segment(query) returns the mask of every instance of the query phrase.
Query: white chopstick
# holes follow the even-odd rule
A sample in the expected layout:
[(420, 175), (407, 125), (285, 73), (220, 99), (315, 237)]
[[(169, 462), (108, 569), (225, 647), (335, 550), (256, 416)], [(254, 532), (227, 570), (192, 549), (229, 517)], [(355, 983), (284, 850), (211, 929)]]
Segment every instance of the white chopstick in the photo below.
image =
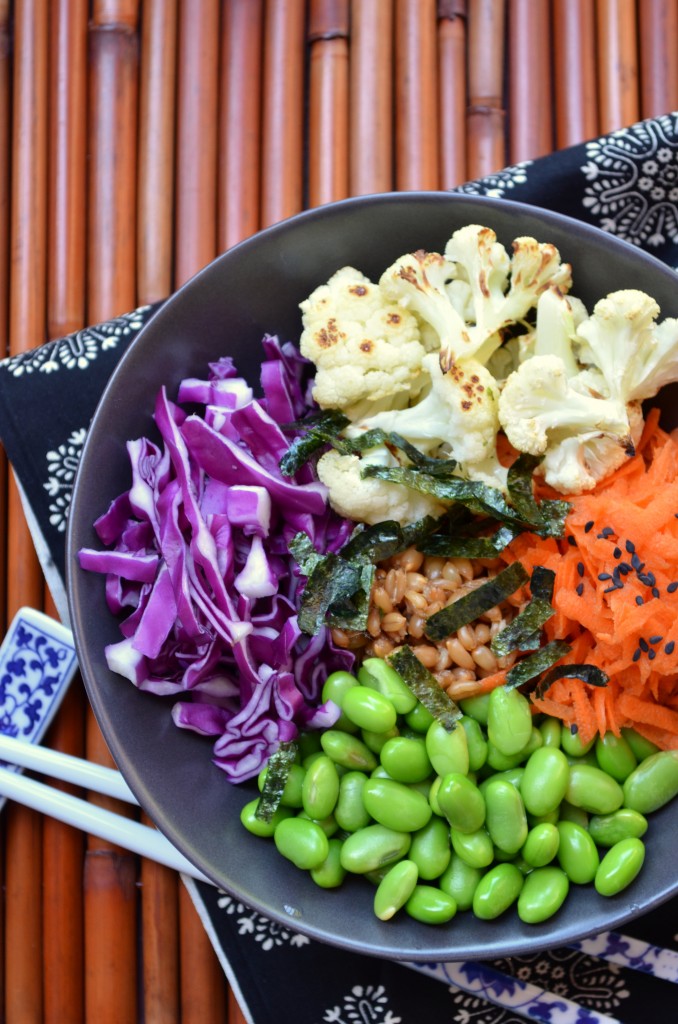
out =
[[(201, 881), (210, 883), (209, 879), (182, 854), (157, 830), (98, 806), (3, 767), (0, 771), (0, 794), (44, 814), (62, 821)], [(0, 736), (0, 758), (60, 779), (136, 804), (134, 796), (117, 772), (56, 752)]]

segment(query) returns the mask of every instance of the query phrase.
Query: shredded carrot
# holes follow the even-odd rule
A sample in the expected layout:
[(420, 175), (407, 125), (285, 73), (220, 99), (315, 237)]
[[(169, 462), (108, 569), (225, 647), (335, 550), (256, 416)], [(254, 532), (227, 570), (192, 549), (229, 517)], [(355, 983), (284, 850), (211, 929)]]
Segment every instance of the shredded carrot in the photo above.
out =
[[(543, 539), (531, 534), (521, 534), (503, 554), (506, 561), (520, 560), (529, 572), (539, 564), (555, 572), (554, 615), (545, 626), (546, 640), (564, 639), (572, 646), (563, 663), (596, 665), (610, 677), (606, 688), (595, 687), (579, 679), (558, 679), (542, 697), (532, 697), (535, 708), (576, 727), (585, 742), (596, 735), (630, 726), (663, 748), (678, 748), (678, 441), (659, 427), (657, 410), (650, 410), (636, 453), (593, 491), (566, 499), (571, 503), (563, 539)], [(502, 672), (483, 680), (483, 693), (501, 683)], [(541, 484), (538, 496), (560, 497)]]

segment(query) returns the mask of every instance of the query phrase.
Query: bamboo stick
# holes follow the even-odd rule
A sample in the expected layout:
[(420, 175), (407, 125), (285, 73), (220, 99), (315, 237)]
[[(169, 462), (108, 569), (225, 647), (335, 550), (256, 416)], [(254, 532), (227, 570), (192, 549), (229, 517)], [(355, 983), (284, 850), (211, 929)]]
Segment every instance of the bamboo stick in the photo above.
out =
[(504, 130), (503, 82), (505, 51), (505, 9), (504, 0), (468, 0), (468, 72), (469, 106), (467, 114), (467, 167), (469, 178), (474, 179), (487, 175), (503, 167), (506, 163), (506, 154)]
[(395, 136), (396, 142), (396, 184), (398, 191), (437, 189), (439, 184), (438, 107), (437, 72), (437, 0), (396, 0), (395, 11), (395, 107), (397, 111)]
[(139, 92), (138, 180), (137, 211), (137, 280), (138, 302), (149, 304), (166, 298), (172, 291), (174, 174), (177, 52), (177, 0), (146, 0), (142, 8), (141, 50)]
[(305, 40), (305, 0), (267, 0), (265, 8), (264, 33), (264, 71), (263, 86), (261, 223), (265, 227), (299, 212), (303, 206), (303, 119)]
[(181, 0), (179, 7), (177, 125), (175, 270), (175, 288), (179, 286), (216, 256), (216, 188), (218, 109), (219, 0)]
[(556, 125), (556, 146), (561, 149), (598, 136), (598, 116), (596, 66), (595, 8), (590, 0), (553, 0), (554, 101)]
[(553, 150), (551, 64), (550, 0), (509, 0), (508, 12), (509, 32), (509, 161), (513, 163), (534, 159)]
[(228, 1024), (247, 1024), (247, 1021), (239, 1005), (233, 990), (229, 990), (228, 1005)]
[(181, 884), (179, 889), (181, 994), (181, 1018), (182, 1024), (225, 1024), (234, 1024), (228, 1018), (228, 986), (216, 955), (185, 886)]
[[(4, 358), (9, 352), (9, 289), (10, 229), (11, 95), (11, 45), (9, 0), (0, 0), (0, 357)], [(0, 449), (0, 536), (6, 539), (8, 528), (7, 490), (8, 468), (4, 450)], [(7, 584), (6, 543), (0, 544), (0, 626), (6, 627), (6, 588)], [(2, 965), (4, 961), (4, 953), (0, 947), (0, 1007), (5, 1003), (2, 997)]]
[(393, 129), (392, 125), (393, 67), (393, 0), (351, 0), (350, 83), (350, 195), (392, 191), (394, 186), (393, 171)]
[(222, 252), (258, 230), (260, 219), (260, 180), (263, 0), (224, 0), (222, 9), (218, 182), (218, 251)]
[[(137, 3), (99, 1), (94, 3), (90, 33), (90, 130), (88, 266), (88, 318), (95, 322), (132, 308), (135, 302), (135, 265), (136, 231), (135, 206), (137, 78)], [(94, 837), (88, 837), (84, 878), (85, 904), (85, 1018), (101, 1024), (133, 1023), (137, 1017), (137, 863), (134, 857)], [(112, 760), (91, 710), (86, 718), (86, 750), (89, 761), (112, 765)], [(129, 813), (123, 804), (91, 794), (89, 799), (121, 813)]]
[[(40, 343), (45, 336), (46, 264), (47, 78), (47, 0), (17, 0), (14, 10), (13, 129), (12, 145), (11, 252), (9, 307), (9, 347), (14, 354)], [(6, 808), (5, 927), (5, 1019), (8, 1024), (40, 1024), (43, 1010), (43, 981), (41, 901), (35, 897), (41, 888), (42, 848), (41, 816), (16, 804)], [(8, 496), (7, 612), (10, 617), (24, 604), (42, 607), (42, 580), (29, 532), (24, 519), (16, 486), (10, 481)]]
[(636, 23), (637, 13), (635, 0), (596, 0), (597, 28), (597, 55), (599, 110), (599, 127), (601, 132), (607, 133), (629, 125), (637, 121), (640, 115), (639, 100), (637, 33)]
[[(143, 1019), (154, 1024), (179, 1024), (180, 1016), (179, 979), (180, 975), (178, 905), (177, 887), (178, 883), (177, 873), (144, 858), (141, 863), (142, 960), (143, 972)], [(141, 820), (150, 825), (150, 819), (143, 815)]]
[(440, 143), (440, 187), (444, 189), (454, 188), (466, 181), (466, 137), (465, 120), (467, 104), (466, 36), (466, 0), (438, 0), (438, 55)]
[(349, 0), (311, 0), (308, 36), (310, 47), (309, 102), (309, 206), (314, 206), (344, 198), (348, 195), (348, 125), (349, 121), (348, 98), (349, 69), (348, 64)]
[(644, 0), (639, 12), (638, 22), (640, 55), (640, 117), (645, 118), (656, 117), (678, 109), (678, 0)]

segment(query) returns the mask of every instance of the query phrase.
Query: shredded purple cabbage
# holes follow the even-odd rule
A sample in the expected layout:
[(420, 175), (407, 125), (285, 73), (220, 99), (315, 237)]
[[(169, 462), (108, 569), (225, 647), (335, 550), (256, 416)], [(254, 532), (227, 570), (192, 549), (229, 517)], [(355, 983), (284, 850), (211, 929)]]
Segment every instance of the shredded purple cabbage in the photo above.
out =
[(84, 549), (79, 552), (81, 568), (106, 574), (107, 607), (119, 617), (122, 640), (105, 648), (108, 666), (143, 690), (162, 696), (182, 696), (171, 710), (176, 725), (214, 738), (214, 760), (234, 783), (255, 776), (280, 743), (295, 738), (301, 729), (328, 727), (336, 721), (340, 711), (333, 703), (318, 704), (323, 681), (332, 670), (353, 668), (354, 655), (335, 646), (326, 628), (313, 638), (300, 634), (295, 607), (301, 581), (297, 565), (288, 550), (290, 540), (302, 529), (320, 552), (335, 552), (346, 542), (354, 526), (330, 510), (325, 489), (306, 465), (293, 481), (282, 476), (278, 465), (292, 438), (280, 426), (302, 417), (312, 407), (305, 373), (307, 365), (294, 346), (266, 335), (261, 373), (263, 399), (257, 400), (229, 357), (209, 365), (206, 380), (182, 380), (175, 404), (162, 389), (156, 400), (155, 421), (161, 436), (160, 446), (145, 438), (127, 443), (133, 483), (94, 524), (105, 550)]

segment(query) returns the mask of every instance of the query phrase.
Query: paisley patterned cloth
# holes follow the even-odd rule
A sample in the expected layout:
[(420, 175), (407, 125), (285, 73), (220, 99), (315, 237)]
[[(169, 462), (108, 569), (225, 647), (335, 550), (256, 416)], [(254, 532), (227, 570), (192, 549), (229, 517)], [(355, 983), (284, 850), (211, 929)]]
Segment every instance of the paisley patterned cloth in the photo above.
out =
[[(634, 1024), (653, 1012), (658, 1020), (673, 1019), (672, 1007), (678, 995), (678, 899), (629, 924), (624, 935), (606, 934), (572, 947), (482, 964), (401, 965), (331, 949), (266, 919), (219, 890), (190, 881), (186, 882), (229, 979), (253, 1024), (442, 1024), (516, 1024), (529, 1019), (558, 1024), (593, 1024), (611, 1020)], [(144, 307), (0, 363), (0, 436), (23, 491), (39, 555), (58, 602), (63, 590), (65, 534), (73, 482), (86, 431), (104, 387), (122, 353), (159, 306)], [(644, 249), (678, 270), (678, 113), (670, 113), (534, 161), (522, 163), (461, 187), (458, 191), (509, 199), (554, 209), (594, 225)]]

